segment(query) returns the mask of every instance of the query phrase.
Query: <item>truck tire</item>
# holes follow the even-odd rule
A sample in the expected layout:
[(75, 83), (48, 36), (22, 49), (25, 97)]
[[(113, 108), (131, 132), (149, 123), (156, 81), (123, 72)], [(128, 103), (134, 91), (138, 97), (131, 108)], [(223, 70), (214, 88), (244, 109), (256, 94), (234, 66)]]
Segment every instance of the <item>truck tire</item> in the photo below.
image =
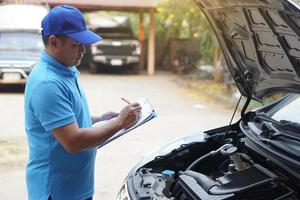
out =
[(139, 74), (140, 72), (140, 64), (132, 64), (130, 67), (132, 73), (135, 74)]

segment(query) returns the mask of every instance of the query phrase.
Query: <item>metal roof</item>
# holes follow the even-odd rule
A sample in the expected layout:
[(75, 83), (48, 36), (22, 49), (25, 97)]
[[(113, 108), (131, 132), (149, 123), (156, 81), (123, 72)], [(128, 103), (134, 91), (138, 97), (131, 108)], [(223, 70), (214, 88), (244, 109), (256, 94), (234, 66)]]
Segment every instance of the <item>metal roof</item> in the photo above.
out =
[[(47, 4), (51, 7), (58, 6), (56, 5), (66, 4), (74, 6), (78, 8), (83, 11), (105, 10), (132, 11), (130, 12), (148, 11), (156, 8), (158, 0), (24, 0), (21, 2), (26, 3), (43, 4)], [(4, 2), (15, 2), (15, 0), (4, 0)]]

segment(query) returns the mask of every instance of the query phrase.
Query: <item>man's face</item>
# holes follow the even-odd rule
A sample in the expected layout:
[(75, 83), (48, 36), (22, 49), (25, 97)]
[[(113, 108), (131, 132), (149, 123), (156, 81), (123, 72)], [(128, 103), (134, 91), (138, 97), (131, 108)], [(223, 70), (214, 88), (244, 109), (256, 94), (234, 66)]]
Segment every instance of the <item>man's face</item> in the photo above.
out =
[[(55, 37), (54, 54), (56, 58), (57, 59), (63, 64), (68, 67), (71, 66), (77, 66), (81, 63), (81, 59), (82, 59), (85, 52), (86, 52), (85, 49), (84, 45), (81, 43), (77, 42), (70, 38), (65, 36), (53, 36)], [(51, 43), (51, 38), (50, 41)]]

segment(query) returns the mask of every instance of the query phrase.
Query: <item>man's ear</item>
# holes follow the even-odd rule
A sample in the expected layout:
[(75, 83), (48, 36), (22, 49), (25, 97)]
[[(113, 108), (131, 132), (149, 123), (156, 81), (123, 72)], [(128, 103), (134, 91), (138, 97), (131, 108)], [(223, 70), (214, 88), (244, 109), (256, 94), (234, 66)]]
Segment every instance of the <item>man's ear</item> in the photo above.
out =
[(58, 44), (58, 38), (56, 36), (52, 35), (51, 35), (48, 40), (49, 44), (48, 46), (53, 49), (56, 49)]

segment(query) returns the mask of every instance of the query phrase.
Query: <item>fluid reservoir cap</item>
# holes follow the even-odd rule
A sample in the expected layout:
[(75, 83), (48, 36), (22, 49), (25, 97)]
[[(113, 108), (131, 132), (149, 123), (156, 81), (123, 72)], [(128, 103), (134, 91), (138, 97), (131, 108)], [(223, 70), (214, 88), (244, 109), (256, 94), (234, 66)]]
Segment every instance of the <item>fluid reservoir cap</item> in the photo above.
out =
[(237, 151), (237, 147), (231, 147), (227, 149), (226, 152), (227, 155), (232, 155), (236, 153)]
[(175, 171), (169, 170), (166, 170), (162, 171), (162, 174), (166, 176), (173, 176), (175, 173)]

